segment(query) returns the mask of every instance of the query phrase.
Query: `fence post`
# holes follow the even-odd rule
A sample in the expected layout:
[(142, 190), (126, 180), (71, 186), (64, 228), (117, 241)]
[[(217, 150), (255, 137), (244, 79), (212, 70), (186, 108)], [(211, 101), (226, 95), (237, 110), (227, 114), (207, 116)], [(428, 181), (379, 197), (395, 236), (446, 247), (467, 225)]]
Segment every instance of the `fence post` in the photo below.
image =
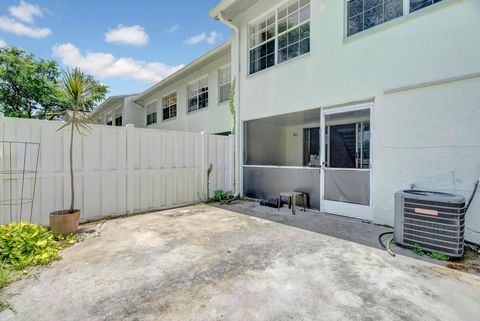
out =
[(236, 177), (235, 173), (236, 163), (235, 156), (236, 158), (235, 149), (235, 135), (229, 135), (229, 156), (230, 160), (229, 162), (229, 166), (230, 172), (229, 170), (230, 180), (230, 190), (233, 194), (237, 194), (236, 187)]
[(135, 130), (135, 126), (132, 124), (127, 124), (126, 127), (126, 206), (127, 214), (133, 213), (135, 209), (134, 202), (135, 198), (135, 194), (134, 159), (134, 150)]
[(201, 133), (202, 141), (202, 155), (201, 166), (202, 188), (202, 192), (206, 199), (207, 200), (209, 199), (210, 195), (208, 195), (209, 192), (207, 187), (209, 182), (208, 181), (208, 176), (207, 172), (209, 167), (209, 144), (208, 139), (209, 141), (209, 136), (207, 133), (203, 132)]

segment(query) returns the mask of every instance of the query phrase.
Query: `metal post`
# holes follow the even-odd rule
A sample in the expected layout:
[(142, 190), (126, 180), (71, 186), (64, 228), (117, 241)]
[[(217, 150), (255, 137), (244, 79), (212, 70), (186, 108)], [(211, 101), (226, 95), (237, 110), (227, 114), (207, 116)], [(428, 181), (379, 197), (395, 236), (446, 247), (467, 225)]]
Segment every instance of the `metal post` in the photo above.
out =
[(23, 198), (24, 192), (24, 187), (25, 173), (27, 149), (27, 143), (24, 143), (24, 159), (22, 173), (21, 193), (20, 200), (19, 223), (21, 220), (22, 222), (23, 201), (25, 199)]
[(34, 202), (35, 197), (36, 185), (38, 168), (40, 151), (40, 144), (38, 144), (37, 147), (37, 154), (35, 171), (34, 178), (33, 191), (32, 193), (31, 208), (29, 220), (30, 224), (32, 222), (32, 218)]

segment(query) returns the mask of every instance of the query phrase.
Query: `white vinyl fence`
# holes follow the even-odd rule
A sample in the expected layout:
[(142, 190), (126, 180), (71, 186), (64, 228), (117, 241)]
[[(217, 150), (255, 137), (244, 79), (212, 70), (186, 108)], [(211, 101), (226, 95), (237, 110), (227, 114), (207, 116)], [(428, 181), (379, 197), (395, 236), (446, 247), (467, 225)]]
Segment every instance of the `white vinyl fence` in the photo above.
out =
[[(207, 170), (210, 164), (214, 165), (210, 181), (210, 193), (218, 189), (229, 191), (232, 189), (232, 137), (183, 132), (173, 132), (154, 129), (140, 129), (129, 125), (123, 127), (95, 126), (85, 136), (74, 134), (75, 207), (81, 210), (83, 221), (130, 213), (135, 213), (175, 207), (194, 203), (206, 199), (207, 179)], [(57, 131), (63, 123), (57, 122), (0, 117), (0, 141), (7, 141), (40, 143), (40, 149), (32, 218), (33, 222), (48, 225), (49, 212), (68, 208), (70, 200), (69, 147), (70, 130)], [(13, 144), (11, 148), (8, 143), (0, 143), (0, 225), (15, 220), (29, 220), (31, 204), (24, 204), (20, 214), (21, 197), (32, 198), (35, 175), (29, 172), (23, 173), (22, 168), (30, 170), (36, 167), (36, 145)], [(25, 151), (27, 156), (24, 163)]]

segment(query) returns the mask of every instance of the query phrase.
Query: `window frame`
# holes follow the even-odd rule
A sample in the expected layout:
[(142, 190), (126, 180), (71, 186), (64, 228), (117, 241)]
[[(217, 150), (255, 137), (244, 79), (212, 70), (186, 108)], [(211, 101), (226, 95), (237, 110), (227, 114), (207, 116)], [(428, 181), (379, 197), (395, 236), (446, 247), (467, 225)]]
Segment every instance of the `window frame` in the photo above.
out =
[[(165, 121), (172, 120), (176, 118), (178, 114), (178, 95), (176, 90), (175, 90), (171, 92), (170, 92), (163, 96), (162, 97), (162, 121)], [(170, 104), (172, 105), (165, 106), (165, 98), (169, 97), (170, 96), (172, 95), (175, 94), (175, 104)], [(169, 118), (164, 118), (164, 111), (165, 109), (169, 109)], [(172, 112), (171, 109), (174, 105), (175, 107), (175, 116), (172, 116)], [(158, 113), (157, 116), (158, 118)]]
[[(158, 123), (158, 104), (157, 106), (158, 100), (155, 100), (150, 102), (145, 105), (146, 113), (146, 126), (149, 126), (154, 125)], [(156, 121), (149, 123), (148, 119), (150, 115), (155, 115), (154, 119)], [(150, 112), (149, 114), (149, 108), (153, 108), (153, 112)]]
[[(122, 127), (123, 125), (123, 113), (121, 109), (116, 109), (113, 114), (114, 116), (114, 123), (115, 127)], [(121, 121), (120, 125), (117, 124), (117, 120), (120, 119)], [(118, 116), (119, 115), (121, 116)]]
[(433, 3), (425, 7), (415, 10), (417, 11), (410, 12), (410, 8), (411, 0), (403, 0), (403, 11), (402, 15), (398, 17), (382, 23), (367, 29), (363, 30), (351, 35), (348, 35), (348, 2), (353, 0), (344, 0), (344, 24), (343, 22), (344, 30), (344, 40), (348, 40), (380, 29), (381, 28), (385, 28), (394, 24), (398, 23), (403, 20), (413, 17), (419, 14), (423, 14), (429, 10), (434, 10), (441, 6), (453, 1), (457, 0), (441, 0), (437, 3)]
[(112, 112), (110, 112), (106, 114), (106, 125), (109, 126), (113, 126), (114, 122), (114, 113)]
[[(221, 87), (228, 85), (229, 88), (231, 88), (232, 79), (231, 64), (229, 63), (225, 65), (218, 68), (217, 73), (218, 89), (218, 102), (219, 104), (228, 101), (230, 97), (225, 98), (227, 99), (221, 100)], [(230, 75), (229, 80), (228, 82), (222, 83), (221, 84), (220, 74), (222, 71), (223, 70), (228, 70)]]
[[(278, 31), (278, 12), (280, 8), (286, 5), (288, 10), (288, 4), (291, 0), (282, 1), (271, 9), (253, 19), (247, 23), (247, 62), (248, 60), (247, 69), (247, 77), (250, 77), (275, 67), (308, 55), (312, 49), (311, 45), (312, 15), (312, 3), (315, 1), (309, 0), (309, 4), (298, 8), (298, 10), (302, 9), (307, 6), (310, 6), (310, 17), (305, 21), (296, 25), (294, 28), (285, 30), (285, 31), (279, 34)], [(309, 51), (292, 58), (279, 62), (279, 36), (287, 33), (308, 23), (310, 24), (309, 45)], [(274, 64), (261, 70), (251, 73), (251, 50), (268, 43), (272, 38), (274, 41)], [(263, 20), (267, 19), (273, 12), (275, 19), (274, 25), (275, 29), (275, 33), (274, 37), (261, 43), (257, 43), (254, 47), (250, 47), (251, 34), (250, 31), (252, 25), (257, 24)], [(287, 13), (287, 19), (288, 17), (288, 11)]]
[[(188, 114), (202, 110), (204, 110), (208, 109), (210, 100), (209, 87), (209, 75), (207, 74), (203, 76), (198, 78), (193, 81), (187, 83), (186, 88), (186, 113)], [(201, 94), (205, 94), (206, 93), (207, 94), (206, 105), (205, 107), (200, 108), (200, 100), (199, 98)], [(197, 99), (196, 105), (196, 109), (190, 111), (189, 100), (193, 98), (196, 97)], [(200, 93), (200, 85), (199, 87), (200, 82), (205, 79), (206, 81), (206, 91)], [(192, 84), (196, 84), (196, 94), (194, 95), (189, 95), (189, 90), (191, 85), (194, 85)]]

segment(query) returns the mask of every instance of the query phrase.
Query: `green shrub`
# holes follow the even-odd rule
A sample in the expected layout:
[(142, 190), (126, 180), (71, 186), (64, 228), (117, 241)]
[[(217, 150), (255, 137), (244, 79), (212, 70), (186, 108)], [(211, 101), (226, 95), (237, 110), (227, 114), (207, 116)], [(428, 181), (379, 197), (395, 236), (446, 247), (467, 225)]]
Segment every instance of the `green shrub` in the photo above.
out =
[(21, 269), (27, 266), (42, 265), (49, 263), (60, 258), (58, 254), (59, 244), (52, 233), (45, 227), (38, 225), (23, 222), (21, 223), (14, 223), (0, 226), (0, 268), (4, 268)]
[(213, 192), (215, 193), (214, 194), (213, 201), (216, 202), (227, 201), (232, 194), (233, 193), (221, 190), (217, 190)]
[(435, 259), (443, 261), (449, 261), (451, 259), (450, 256), (446, 255), (442, 253), (432, 252), (427, 255)]
[(1, 289), (11, 281), (11, 277), (10, 276), (9, 271), (5, 270), (1, 268), (0, 269), (0, 289)]

